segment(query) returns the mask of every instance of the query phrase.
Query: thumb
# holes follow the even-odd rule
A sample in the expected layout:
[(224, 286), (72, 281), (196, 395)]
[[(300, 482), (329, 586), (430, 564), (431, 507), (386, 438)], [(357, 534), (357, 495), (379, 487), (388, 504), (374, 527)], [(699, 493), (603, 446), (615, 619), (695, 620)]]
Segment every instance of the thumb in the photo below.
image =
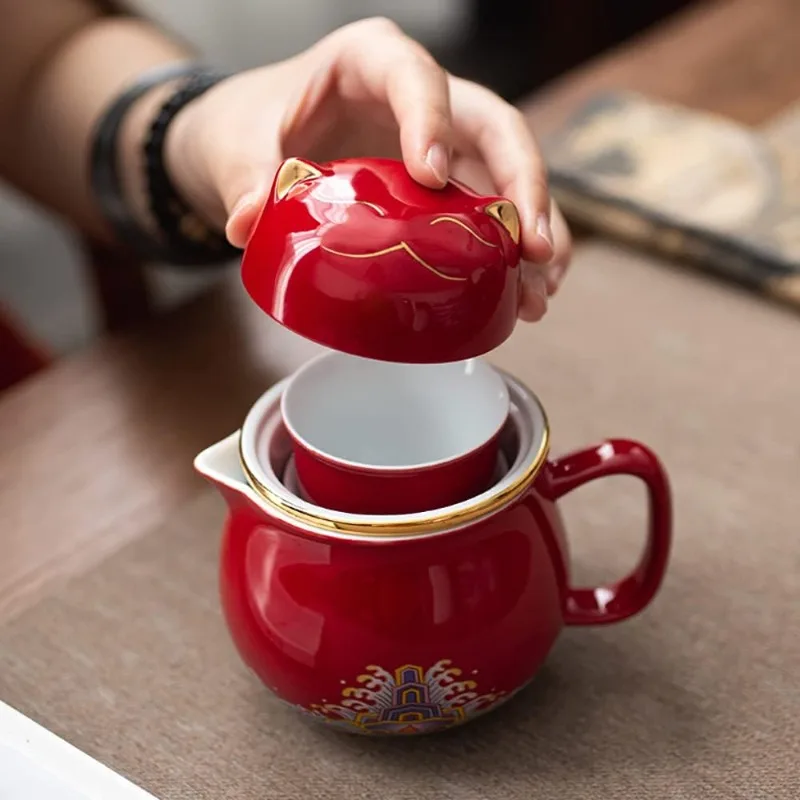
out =
[(225, 228), (225, 234), (231, 244), (235, 247), (242, 249), (246, 246), (259, 215), (266, 201), (268, 190), (268, 186), (265, 182), (257, 187), (241, 193), (233, 199), (228, 216)]
[(217, 161), (218, 171), (215, 176), (216, 190), (225, 211), (225, 235), (234, 247), (242, 248), (246, 246), (259, 215), (266, 201), (280, 161), (279, 148), (257, 148), (251, 144), (246, 147), (237, 148), (237, 152), (225, 162), (221, 156)]

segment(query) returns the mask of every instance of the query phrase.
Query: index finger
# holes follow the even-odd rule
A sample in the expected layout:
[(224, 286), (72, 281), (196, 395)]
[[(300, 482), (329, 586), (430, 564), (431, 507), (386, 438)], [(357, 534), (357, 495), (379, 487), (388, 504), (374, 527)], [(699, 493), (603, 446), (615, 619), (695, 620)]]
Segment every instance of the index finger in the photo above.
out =
[(399, 128), (402, 156), (409, 173), (419, 182), (432, 188), (440, 188), (448, 180), (453, 136), (449, 86), (446, 73), (423, 47), (405, 35), (395, 23), (384, 19), (372, 19), (356, 23), (338, 31), (340, 46), (337, 61), (339, 94), (344, 100), (359, 103), (371, 101), (388, 105)]

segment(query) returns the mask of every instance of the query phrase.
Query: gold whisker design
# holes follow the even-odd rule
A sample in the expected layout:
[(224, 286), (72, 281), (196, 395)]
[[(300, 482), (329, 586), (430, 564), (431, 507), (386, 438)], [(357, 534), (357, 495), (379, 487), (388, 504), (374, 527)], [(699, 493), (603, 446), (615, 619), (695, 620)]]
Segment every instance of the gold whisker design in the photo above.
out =
[(461, 227), (469, 233), (476, 239), (487, 247), (497, 248), (497, 245), (488, 241), (483, 238), (463, 222), (455, 217), (445, 216), (440, 216), (431, 221), (430, 226), (442, 222), (450, 222)]
[(386, 212), (378, 206), (370, 202), (366, 201), (354, 201), (358, 204), (367, 206), (377, 212), (380, 216), (385, 217)]
[(323, 245), (320, 246), (324, 251), (337, 256), (358, 259), (373, 258), (400, 251), (404, 251), (418, 263), (431, 272), (444, 280), (462, 282), (467, 280), (467, 277), (446, 275), (419, 257), (414, 251), (405, 241), (401, 241), (400, 243), (391, 247), (376, 251), (360, 254), (349, 253), (332, 249)]

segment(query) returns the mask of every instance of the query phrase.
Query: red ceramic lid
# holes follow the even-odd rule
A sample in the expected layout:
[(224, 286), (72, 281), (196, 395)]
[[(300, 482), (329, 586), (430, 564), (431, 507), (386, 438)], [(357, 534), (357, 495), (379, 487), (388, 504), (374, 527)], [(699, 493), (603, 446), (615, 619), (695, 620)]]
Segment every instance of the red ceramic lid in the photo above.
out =
[(454, 180), (441, 190), (427, 189), (412, 179), (401, 161), (368, 158), (343, 160), (321, 165), (295, 159), (285, 161), (278, 172), (268, 200), (247, 245), (242, 262), (242, 281), (253, 300), (280, 324), (305, 337), (333, 349), (372, 359), (413, 363), (440, 363), (478, 356), (495, 348), (509, 336), (516, 322), (520, 295), (520, 226), (516, 208), (505, 198), (479, 195)]

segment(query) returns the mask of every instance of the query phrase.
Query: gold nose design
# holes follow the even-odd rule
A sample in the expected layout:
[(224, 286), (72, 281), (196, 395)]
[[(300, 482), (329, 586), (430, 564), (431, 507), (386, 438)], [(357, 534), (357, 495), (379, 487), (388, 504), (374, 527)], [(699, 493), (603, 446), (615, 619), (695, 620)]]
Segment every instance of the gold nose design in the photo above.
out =
[(519, 216), (516, 208), (513, 203), (507, 200), (501, 200), (490, 204), (485, 208), (485, 212), (491, 217), (495, 219), (506, 229), (514, 243), (518, 244), (520, 240), (521, 226)]

